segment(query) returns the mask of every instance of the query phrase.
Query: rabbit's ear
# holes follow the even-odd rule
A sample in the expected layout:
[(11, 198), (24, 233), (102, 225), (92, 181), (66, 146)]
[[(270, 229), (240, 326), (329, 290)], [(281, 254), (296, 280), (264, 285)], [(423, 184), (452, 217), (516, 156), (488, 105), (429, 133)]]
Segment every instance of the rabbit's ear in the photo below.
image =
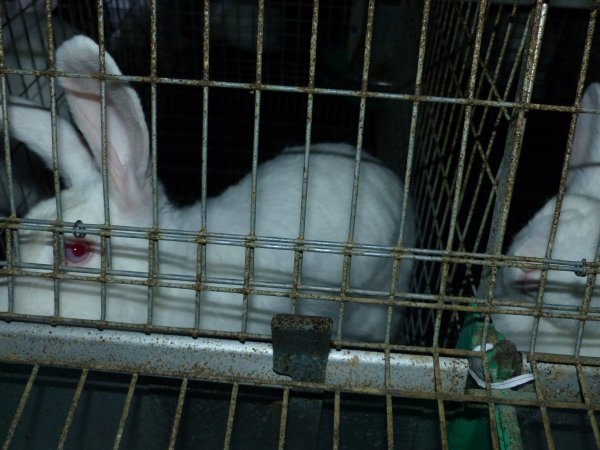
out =
[[(8, 102), (8, 113), (9, 133), (10, 137), (22, 142), (31, 150), (40, 156), (48, 168), (53, 168), (52, 155), (52, 127), (50, 111), (33, 102), (17, 97), (9, 97)], [(93, 160), (80, 135), (68, 121), (56, 116), (58, 160), (61, 175), (67, 186), (90, 184), (90, 178), (96, 178), (98, 173)]]
[[(107, 168), (110, 179), (111, 197), (120, 202), (121, 206), (127, 209), (147, 208), (147, 203), (151, 197), (148, 130), (145, 121), (139, 98), (131, 86), (127, 82), (113, 80), (105, 82)], [(97, 166), (101, 167), (102, 142), (100, 81), (92, 78), (60, 78), (74, 120), (85, 138), (96, 160)], [(76, 36), (60, 46), (56, 53), (57, 69), (66, 72), (72, 72), (88, 75), (99, 75), (99, 48), (95, 42), (85, 36)], [(109, 74), (121, 75), (120, 70), (110, 55), (105, 53), (105, 72)]]
[[(573, 194), (580, 194), (600, 198), (600, 189), (597, 184), (600, 179), (600, 114), (582, 113), (578, 115), (568, 178), (568, 193)], [(600, 109), (600, 83), (592, 83), (586, 89), (582, 98), (581, 107), (588, 109)]]

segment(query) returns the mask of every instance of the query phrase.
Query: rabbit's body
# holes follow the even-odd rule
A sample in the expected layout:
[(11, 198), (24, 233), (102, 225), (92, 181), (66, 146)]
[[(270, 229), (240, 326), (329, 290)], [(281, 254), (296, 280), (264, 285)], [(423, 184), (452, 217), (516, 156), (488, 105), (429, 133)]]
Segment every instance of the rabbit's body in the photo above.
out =
[[(592, 114), (579, 114), (575, 135), (566, 192), (562, 203), (556, 236), (551, 256), (554, 259), (579, 262), (584, 258), (591, 263), (596, 257), (600, 236), (600, 117)], [(591, 310), (584, 311), (584, 296), (587, 278), (578, 276), (573, 272), (552, 270), (548, 272), (543, 298), (543, 311), (559, 314), (587, 314), (580, 354), (587, 356), (600, 356), (600, 324), (598, 320), (600, 304), (600, 278), (597, 278), (590, 304)], [(529, 351), (534, 323), (531, 309), (535, 304), (540, 284), (541, 270), (505, 268), (499, 271), (497, 293), (502, 297), (531, 303), (529, 315), (496, 314), (492, 316), (495, 327), (523, 351)], [(553, 197), (515, 237), (508, 251), (510, 255), (544, 258), (552, 223), (556, 201)], [(573, 318), (541, 317), (534, 350), (538, 352), (565, 354), (574, 354), (581, 321)], [(587, 88), (582, 100), (582, 108), (594, 108), (600, 107), (600, 84), (592, 84)]]
[[(183, 327), (194, 327), (197, 290), (191, 281), (181, 281), (167, 275), (197, 276), (198, 246), (191, 242), (158, 241), (158, 272), (166, 281), (184, 284), (185, 288), (156, 286), (152, 290), (152, 319), (148, 317), (149, 288), (142, 284), (149, 271), (149, 245), (147, 240), (113, 236), (110, 240), (112, 270), (128, 271), (106, 285), (106, 320)], [(126, 83), (108, 82), (107, 87), (107, 131), (110, 222), (115, 225), (149, 227), (153, 225), (151, 180), (149, 166), (148, 133), (137, 95)], [(59, 118), (58, 133), (59, 167), (68, 188), (61, 192), (62, 220), (69, 222), (80, 220), (85, 224), (105, 223), (100, 168), (100, 144), (98, 82), (90, 79), (61, 79), (75, 121), (89, 146), (89, 151), (69, 123)], [(311, 149), (304, 239), (345, 243), (348, 237), (355, 165), (355, 148), (342, 144), (316, 144)], [(304, 148), (288, 148), (274, 159), (257, 168), (256, 214), (256, 236), (295, 239), (299, 237)], [(206, 246), (206, 270), (199, 302), (199, 325), (202, 329), (239, 332), (242, 327), (243, 295), (247, 251), (243, 246), (209, 242)], [(398, 178), (373, 158), (364, 157), (361, 166), (357, 209), (353, 243), (394, 247), (399, 236), (403, 189)], [(272, 314), (293, 312), (288, 294), (293, 283), (295, 253), (289, 249), (255, 248), (252, 281), (259, 290), (270, 290), (263, 282), (277, 283), (280, 296), (248, 295), (247, 333), (269, 334)], [(207, 232), (249, 236), (250, 230), (251, 174), (220, 195), (207, 201)], [(10, 132), (18, 139), (24, 141), (51, 166), (49, 113), (16, 101), (9, 109)], [(101, 283), (86, 281), (60, 280), (59, 316), (75, 318), (101, 319)], [(339, 292), (343, 279), (343, 256), (338, 253), (305, 251), (302, 258), (301, 286), (325, 288), (332, 296)], [(385, 335), (388, 307), (379, 305), (345, 304), (343, 337), (380, 341)], [(384, 299), (391, 287), (392, 258), (354, 255), (351, 260), (349, 288), (380, 292)], [(15, 277), (14, 311), (27, 314), (54, 315), (53, 279)], [(97, 72), (97, 46), (87, 38), (75, 37), (57, 51), (57, 66), (66, 71)], [(201, 208), (199, 204), (179, 209), (170, 203), (159, 186), (159, 227), (198, 232), (201, 225)], [(83, 241), (65, 235), (65, 265), (99, 269), (101, 265), (99, 237), (89, 235)], [(53, 265), (52, 233), (20, 230), (19, 234), (21, 261)], [(296, 313), (327, 315), (337, 321), (339, 304), (334, 301), (300, 299), (296, 303)], [(28, 218), (56, 219), (56, 199), (48, 199), (29, 211)], [(404, 245), (413, 246), (415, 233), (411, 205), (407, 205)], [(403, 260), (397, 288), (407, 290), (412, 262)], [(34, 118), (32, 114), (40, 115), (33, 131), (18, 125), (21, 117)], [(107, 53), (107, 72), (119, 74), (118, 69)], [(392, 319), (392, 328), (397, 325), (401, 313), (395, 309)], [(8, 309), (5, 293), (0, 299), (0, 310)]]

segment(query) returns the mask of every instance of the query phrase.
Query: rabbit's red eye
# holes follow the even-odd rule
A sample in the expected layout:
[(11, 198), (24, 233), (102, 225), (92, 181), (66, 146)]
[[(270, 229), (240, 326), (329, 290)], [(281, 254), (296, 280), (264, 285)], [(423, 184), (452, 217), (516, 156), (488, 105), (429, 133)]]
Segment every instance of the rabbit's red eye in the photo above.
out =
[(92, 243), (84, 239), (67, 239), (64, 243), (65, 258), (68, 265), (82, 265), (88, 261), (92, 255), (93, 251), (92, 247)]

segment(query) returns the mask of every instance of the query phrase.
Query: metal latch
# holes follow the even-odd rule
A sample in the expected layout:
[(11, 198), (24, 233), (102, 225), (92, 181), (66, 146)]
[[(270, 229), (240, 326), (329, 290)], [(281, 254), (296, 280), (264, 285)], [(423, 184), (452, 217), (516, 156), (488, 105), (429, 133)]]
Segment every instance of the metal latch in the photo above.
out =
[(280, 314), (274, 316), (271, 324), (273, 344), (273, 371), (281, 375), (286, 375), (297, 381), (304, 381), (323, 382), (325, 379), (333, 321), (327, 317)]

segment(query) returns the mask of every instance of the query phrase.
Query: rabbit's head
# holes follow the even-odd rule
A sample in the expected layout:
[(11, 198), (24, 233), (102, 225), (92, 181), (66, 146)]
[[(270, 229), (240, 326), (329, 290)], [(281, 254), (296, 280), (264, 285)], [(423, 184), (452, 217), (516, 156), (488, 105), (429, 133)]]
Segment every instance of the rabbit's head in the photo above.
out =
[[(565, 196), (561, 209), (560, 218), (552, 251), (552, 258), (567, 261), (581, 261), (583, 257), (588, 261), (593, 261), (600, 236), (600, 201), (587, 197), (576, 195)], [(555, 197), (545, 205), (517, 235), (513, 241), (508, 253), (515, 256), (544, 258), (553, 220), (556, 201)], [(547, 275), (543, 300), (544, 305), (582, 306), (587, 278), (576, 275), (573, 271), (550, 270)], [(542, 271), (537, 269), (509, 267), (500, 272), (499, 287), (505, 295), (511, 298), (535, 302), (537, 297)], [(563, 326), (572, 328), (577, 326), (577, 322), (567, 319), (563, 321), (556, 319)]]
[[(105, 224), (109, 219), (111, 225), (147, 227), (152, 225), (152, 189), (148, 131), (138, 96), (128, 83), (115, 80), (105, 80), (104, 103), (101, 99), (101, 82), (89, 75), (101, 76), (99, 68), (99, 47), (91, 40), (81, 35), (66, 42), (56, 51), (57, 69), (78, 76), (58, 78), (64, 89), (72, 117), (81, 135), (65, 120), (57, 117), (57, 156), (60, 175), (66, 187), (60, 192), (60, 209), (64, 223), (80, 221), (84, 224)], [(18, 255), (22, 264), (45, 264), (46, 268), (30, 266), (28, 270), (50, 272), (58, 260), (63, 271), (74, 267), (101, 268), (101, 248), (112, 255), (107, 260), (110, 268), (148, 273), (148, 240), (113, 236), (101, 247), (99, 236), (89, 233), (83, 238), (77, 238), (71, 233), (60, 235), (49, 232), (23, 228), (18, 233)], [(25, 143), (43, 159), (49, 168), (53, 168), (51, 116), (49, 112), (22, 100), (11, 100), (8, 110), (9, 130), (12, 136)], [(60, 280), (59, 316), (100, 319), (100, 284), (69, 280)], [(18, 277), (14, 288), (14, 307), (16, 312), (49, 315), (55, 312), (53, 278)], [(108, 283), (108, 290), (115, 289), (134, 300), (108, 305), (107, 314), (115, 320), (145, 321), (144, 306), (148, 288)], [(40, 203), (29, 211), (27, 218), (53, 221), (57, 219), (57, 198), (51, 198)], [(120, 70), (107, 52), (105, 60), (105, 74), (121, 75)], [(109, 217), (105, 217), (103, 167), (106, 171)], [(119, 308), (134, 308), (140, 311), (137, 315)], [(1, 310), (6, 310), (7, 300), (0, 300)], [(105, 103), (105, 131), (101, 126)], [(79, 271), (78, 276), (99, 276)], [(165, 201), (159, 191), (160, 203)]]

